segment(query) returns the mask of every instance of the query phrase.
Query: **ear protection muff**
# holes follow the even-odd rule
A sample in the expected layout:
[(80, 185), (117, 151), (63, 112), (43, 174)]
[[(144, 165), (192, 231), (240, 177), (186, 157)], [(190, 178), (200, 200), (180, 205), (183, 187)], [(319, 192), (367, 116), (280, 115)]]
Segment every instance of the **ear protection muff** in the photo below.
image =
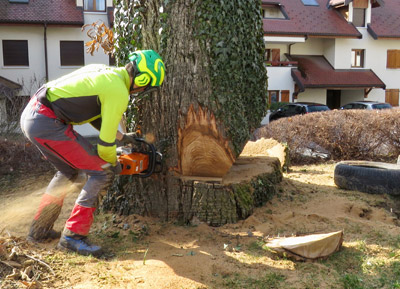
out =
[(131, 85), (130, 90), (131, 91), (133, 91), (133, 88), (134, 84), (139, 87), (147, 86), (151, 81), (151, 78), (148, 73), (144, 72), (141, 73), (138, 69), (135, 61), (130, 62), (132, 63), (133, 70), (134, 80)]
[(135, 85), (139, 86), (140, 87), (146, 86), (150, 83), (151, 79), (151, 77), (146, 73), (141, 73), (141, 74), (135, 77), (134, 81)]

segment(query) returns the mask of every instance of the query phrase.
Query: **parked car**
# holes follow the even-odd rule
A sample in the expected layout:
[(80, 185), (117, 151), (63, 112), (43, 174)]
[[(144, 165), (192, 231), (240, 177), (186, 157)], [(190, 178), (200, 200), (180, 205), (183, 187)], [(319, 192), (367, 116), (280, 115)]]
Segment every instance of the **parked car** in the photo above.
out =
[(341, 107), (340, 109), (365, 109), (369, 110), (378, 109), (389, 109), (393, 107), (388, 103), (385, 103), (373, 101), (357, 101), (355, 102), (349, 103)]
[(315, 112), (326, 111), (330, 110), (328, 106), (321, 104), (317, 103), (305, 102), (295, 102), (297, 103), (292, 103), (285, 105), (278, 109), (272, 112), (271, 113), (269, 117), (269, 122), (276, 120), (280, 118), (287, 117)]

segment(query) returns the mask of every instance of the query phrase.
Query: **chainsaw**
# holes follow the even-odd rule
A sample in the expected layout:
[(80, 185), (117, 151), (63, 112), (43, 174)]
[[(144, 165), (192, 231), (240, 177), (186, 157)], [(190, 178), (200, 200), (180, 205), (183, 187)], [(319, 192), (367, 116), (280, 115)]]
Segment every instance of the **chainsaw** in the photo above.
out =
[(135, 138), (136, 143), (133, 143), (128, 146), (122, 146), (117, 148), (117, 154), (118, 160), (121, 165), (122, 169), (120, 175), (130, 175), (139, 177), (144, 178), (148, 177), (154, 173), (159, 173), (162, 169), (162, 154), (156, 151), (154, 145), (147, 142), (142, 138)]

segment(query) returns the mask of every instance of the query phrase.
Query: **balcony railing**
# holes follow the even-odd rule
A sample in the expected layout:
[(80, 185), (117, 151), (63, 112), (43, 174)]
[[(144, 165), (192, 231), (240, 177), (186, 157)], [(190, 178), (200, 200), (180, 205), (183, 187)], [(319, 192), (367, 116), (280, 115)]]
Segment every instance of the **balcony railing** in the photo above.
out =
[(266, 65), (269, 66), (278, 66), (283, 67), (287, 66), (290, 67), (294, 66), (298, 66), (298, 62), (296, 61), (266, 61)]

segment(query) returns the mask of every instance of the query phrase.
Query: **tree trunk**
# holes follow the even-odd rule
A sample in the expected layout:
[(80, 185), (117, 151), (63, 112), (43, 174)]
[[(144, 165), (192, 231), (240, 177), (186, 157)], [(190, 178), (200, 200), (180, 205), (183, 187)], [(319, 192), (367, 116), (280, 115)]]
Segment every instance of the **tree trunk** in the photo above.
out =
[[(113, 210), (123, 214), (138, 214), (156, 216), (166, 220), (171, 218), (186, 222), (190, 221), (194, 216), (213, 225), (218, 225), (247, 217), (255, 205), (263, 203), (274, 190), (273, 184), (281, 179), (280, 163), (274, 159), (254, 158), (250, 161), (242, 157), (232, 171), (254, 164), (258, 167), (261, 162), (265, 169), (240, 180), (231, 180), (231, 168), (254, 129), (258, 126), (266, 111), (266, 78), (263, 60), (262, 28), (259, 1), (227, 1), (223, 5), (214, 1), (200, 1), (184, 0), (170, 1), (163, 12), (167, 15), (160, 38), (154, 19), (159, 18), (160, 0), (143, 1), (142, 25), (143, 45), (145, 49), (159, 49), (166, 65), (166, 77), (161, 91), (137, 102), (138, 107), (137, 124), (146, 139), (153, 140), (156, 147), (163, 155), (163, 172), (141, 180), (133, 176), (119, 178), (114, 184), (104, 202), (104, 208)], [(240, 39), (246, 36), (251, 34), (253, 38)], [(265, 188), (260, 188), (260, 184), (265, 184)], [(244, 28), (253, 30), (247, 33)]]

